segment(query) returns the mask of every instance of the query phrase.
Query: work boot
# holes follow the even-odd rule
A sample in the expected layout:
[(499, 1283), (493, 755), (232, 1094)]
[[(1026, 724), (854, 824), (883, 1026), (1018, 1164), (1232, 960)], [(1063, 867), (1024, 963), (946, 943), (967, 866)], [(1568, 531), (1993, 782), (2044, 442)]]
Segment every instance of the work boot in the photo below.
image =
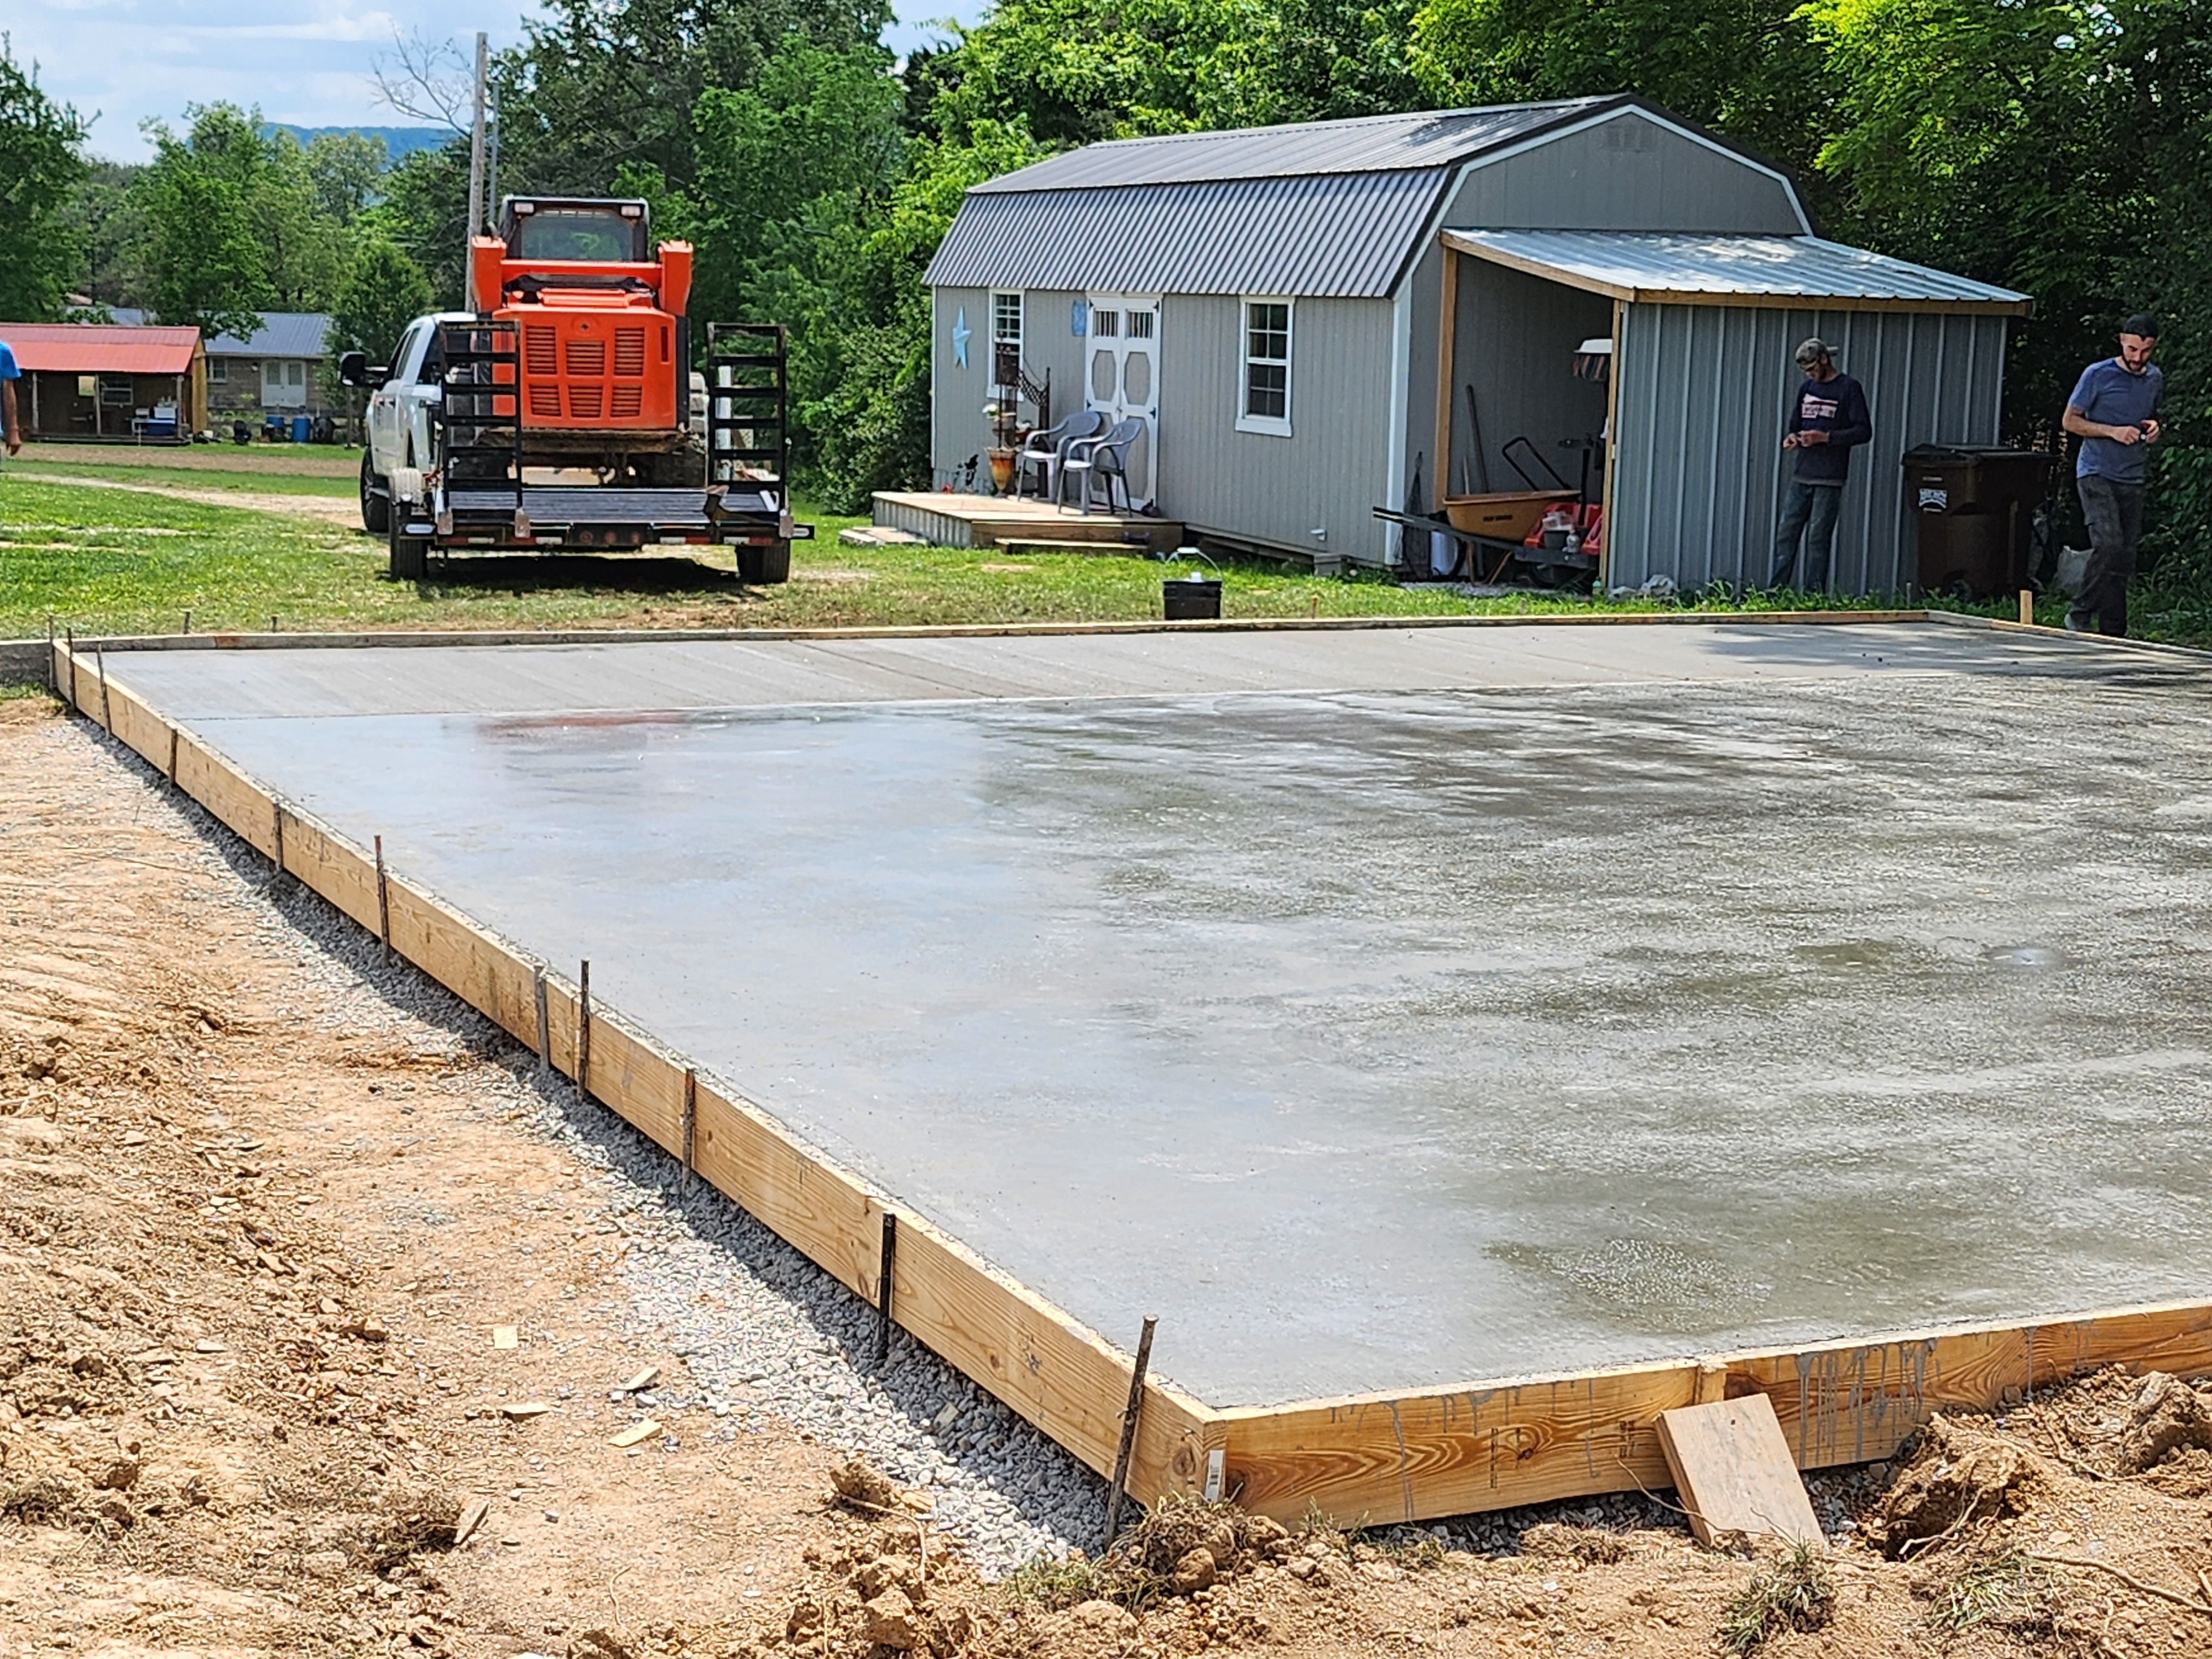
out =
[(2064, 613), (2063, 624), (2065, 630), (2072, 633), (2087, 634), (2094, 631), (2087, 623), (2078, 612), (2069, 609)]

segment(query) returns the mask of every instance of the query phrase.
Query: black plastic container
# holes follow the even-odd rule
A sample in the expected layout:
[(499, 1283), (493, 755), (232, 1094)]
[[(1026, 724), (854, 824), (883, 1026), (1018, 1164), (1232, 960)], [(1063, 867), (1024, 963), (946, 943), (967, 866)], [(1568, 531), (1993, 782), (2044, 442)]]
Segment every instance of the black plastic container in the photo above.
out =
[(1918, 537), (1917, 576), (1922, 592), (1980, 598), (2007, 597), (2031, 581), (2028, 558), (2034, 511), (2045, 497), (2059, 458), (2050, 454), (1997, 447), (1924, 445), (1903, 456), (1905, 506), (1917, 515)]
[(1164, 615), (1168, 621), (1218, 620), (1221, 615), (1222, 583), (1218, 580), (1193, 577), (1164, 579), (1162, 585)]

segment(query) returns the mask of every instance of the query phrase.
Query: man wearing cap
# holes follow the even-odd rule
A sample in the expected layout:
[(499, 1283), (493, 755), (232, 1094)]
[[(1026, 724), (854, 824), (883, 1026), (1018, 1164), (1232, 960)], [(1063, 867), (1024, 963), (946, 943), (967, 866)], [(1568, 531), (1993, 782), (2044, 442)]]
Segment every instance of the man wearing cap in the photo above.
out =
[(2070, 631), (2089, 631), (2093, 617), (2097, 631), (2118, 637), (2127, 633), (2127, 586), (2133, 573), (2142, 530), (2148, 446), (2158, 439), (2161, 428), (2156, 416), (2162, 393), (2162, 372), (2151, 362), (2160, 328), (2154, 317), (2137, 313), (2121, 325), (2118, 354), (2086, 368), (2069, 398), (2063, 422), (2065, 431), (2081, 439), (2076, 465), (2077, 489), (2093, 550), (2082, 587), (2063, 620)]
[[(1782, 440), (1783, 449), (1796, 452), (1793, 475), (1787, 489), (1776, 536), (1774, 564), (1767, 583), (1770, 589), (1790, 586), (1814, 592), (1826, 591), (1832, 544), (1851, 448), (1869, 441), (1873, 434), (1869, 407), (1860, 383), (1835, 368), (1831, 347), (1816, 337), (1802, 341), (1794, 356), (1805, 375), (1796, 392), (1790, 425)], [(1804, 544), (1802, 572), (1798, 568), (1801, 542)]]

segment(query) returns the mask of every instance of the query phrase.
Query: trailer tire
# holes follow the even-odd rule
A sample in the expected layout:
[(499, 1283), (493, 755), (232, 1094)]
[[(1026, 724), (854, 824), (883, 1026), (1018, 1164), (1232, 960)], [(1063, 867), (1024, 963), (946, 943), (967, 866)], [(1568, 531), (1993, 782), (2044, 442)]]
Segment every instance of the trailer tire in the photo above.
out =
[(374, 473), (372, 452), (364, 447), (361, 470), (360, 491), (361, 513), (363, 529), (368, 534), (388, 534), (391, 514), (391, 501), (387, 483)]
[(759, 546), (739, 544), (736, 550), (738, 574), (742, 582), (748, 586), (759, 586), (782, 583), (789, 580), (792, 544), (780, 540), (767, 546)]
[(397, 580), (420, 580), (428, 574), (428, 541), (422, 538), (407, 536), (402, 532), (407, 514), (404, 507), (394, 506), (388, 514), (388, 569), (391, 578)]

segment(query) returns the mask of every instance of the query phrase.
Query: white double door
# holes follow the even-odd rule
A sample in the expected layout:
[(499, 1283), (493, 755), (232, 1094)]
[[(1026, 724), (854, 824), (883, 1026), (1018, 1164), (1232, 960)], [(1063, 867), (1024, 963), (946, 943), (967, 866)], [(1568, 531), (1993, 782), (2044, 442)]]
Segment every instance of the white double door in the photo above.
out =
[(1131, 504), (1139, 508), (1150, 507), (1155, 492), (1158, 405), (1159, 296), (1103, 293), (1088, 295), (1086, 408), (1106, 416), (1110, 423), (1133, 417), (1144, 421), (1146, 429), (1126, 451), (1126, 479)]

